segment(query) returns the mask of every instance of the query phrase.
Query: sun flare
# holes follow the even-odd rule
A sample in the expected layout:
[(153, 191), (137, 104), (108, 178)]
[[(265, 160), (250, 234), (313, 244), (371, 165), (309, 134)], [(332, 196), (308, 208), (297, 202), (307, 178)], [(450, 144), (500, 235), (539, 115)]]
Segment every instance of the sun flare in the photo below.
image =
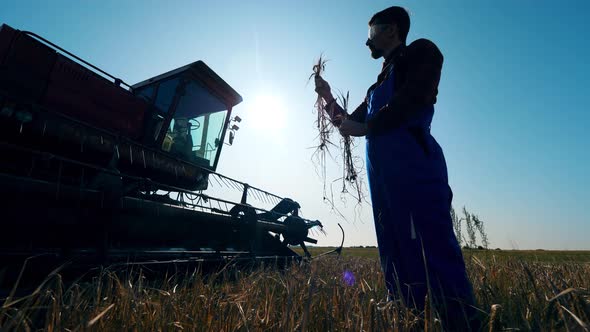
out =
[(261, 94), (254, 97), (254, 98), (250, 107), (249, 106), (247, 117), (249, 125), (261, 129), (267, 129), (271, 130), (280, 129), (284, 127), (286, 107), (279, 96), (268, 94)]

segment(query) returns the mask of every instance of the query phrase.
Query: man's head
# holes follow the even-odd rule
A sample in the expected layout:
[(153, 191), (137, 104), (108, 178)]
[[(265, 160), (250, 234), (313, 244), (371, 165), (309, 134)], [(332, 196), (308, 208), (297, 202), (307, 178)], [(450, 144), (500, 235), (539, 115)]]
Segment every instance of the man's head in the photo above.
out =
[(392, 6), (373, 15), (369, 22), (369, 36), (367, 40), (366, 45), (370, 48), (372, 57), (377, 59), (383, 56), (388, 56), (395, 48), (401, 44), (405, 44), (410, 25), (410, 19), (406, 10), (402, 7)]

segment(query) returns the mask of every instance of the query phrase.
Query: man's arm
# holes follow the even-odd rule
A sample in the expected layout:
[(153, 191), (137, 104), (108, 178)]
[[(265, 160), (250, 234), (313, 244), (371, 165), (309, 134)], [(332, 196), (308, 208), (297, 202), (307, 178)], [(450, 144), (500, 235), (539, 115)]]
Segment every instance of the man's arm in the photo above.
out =
[(319, 75), (315, 77), (316, 91), (321, 98), (327, 103), (324, 108), (324, 111), (329, 115), (330, 119), (335, 126), (339, 127), (341, 134), (346, 135), (363, 136), (367, 133), (365, 120), (367, 113), (367, 98), (349, 115), (338, 105), (336, 100), (332, 94), (329, 84)]
[(443, 57), (435, 44), (425, 39), (419, 39), (408, 46), (405, 56), (407, 63), (407, 67), (406, 76), (401, 87), (397, 88), (395, 93), (388, 103), (375, 114), (367, 124), (369, 133), (377, 133), (393, 129), (409, 119), (424, 107), (436, 103), (436, 98), (442, 69)]
[(325, 109), (335, 126), (339, 126), (342, 120), (341, 116), (346, 116), (350, 120), (358, 122), (364, 123), (367, 112), (367, 104), (366, 99), (349, 115), (348, 115), (340, 105), (338, 105), (336, 100), (332, 101)]

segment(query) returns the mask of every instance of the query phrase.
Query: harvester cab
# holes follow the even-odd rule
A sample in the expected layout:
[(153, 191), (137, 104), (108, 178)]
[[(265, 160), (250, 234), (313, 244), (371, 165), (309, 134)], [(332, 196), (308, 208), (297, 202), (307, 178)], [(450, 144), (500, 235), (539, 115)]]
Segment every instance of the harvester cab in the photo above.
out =
[(232, 108), (242, 101), (242, 97), (203, 62), (199, 61), (147, 80), (132, 86), (133, 92), (153, 106), (153, 112), (147, 121), (144, 139), (145, 144), (155, 146), (179, 158), (198, 165), (207, 170), (215, 171), (223, 145), (231, 114)]

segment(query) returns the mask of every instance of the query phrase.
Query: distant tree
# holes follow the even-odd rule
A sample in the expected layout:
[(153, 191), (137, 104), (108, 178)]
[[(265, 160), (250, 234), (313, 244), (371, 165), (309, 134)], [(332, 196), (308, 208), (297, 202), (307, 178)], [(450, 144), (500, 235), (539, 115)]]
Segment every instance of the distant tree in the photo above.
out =
[(475, 226), (473, 222), (472, 215), (467, 211), (465, 206), (464, 205), (463, 210), (464, 218), (466, 226), (466, 229), (468, 237), (467, 245), (471, 248), (475, 248), (476, 246), (476, 231)]
[(471, 216), (473, 223), (475, 227), (478, 231), (480, 235), (483, 247), (488, 250), (489, 244), (489, 243), (487, 235), (484, 229), (483, 221), (479, 219), (480, 218), (476, 215), (472, 214)]
[(463, 242), (463, 238), (461, 232), (461, 219), (456, 213), (455, 209), (451, 206), (451, 212), (450, 210), (454, 231), (457, 239), (459, 243), (459, 246), (461, 246)]
[[(476, 248), (481, 247), (485, 249), (489, 249), (489, 241), (486, 231), (485, 233), (484, 222), (478, 216), (469, 212), (464, 205), (463, 210), (462, 208), (463, 217), (459, 216), (453, 206), (451, 206), (450, 214), (452, 221), (453, 229), (460, 246), (464, 248)], [(481, 245), (478, 247), (477, 240), (477, 235), (478, 233), (481, 240)], [(464, 229), (466, 232), (466, 238), (463, 232)], [(463, 223), (465, 226), (463, 229)]]

